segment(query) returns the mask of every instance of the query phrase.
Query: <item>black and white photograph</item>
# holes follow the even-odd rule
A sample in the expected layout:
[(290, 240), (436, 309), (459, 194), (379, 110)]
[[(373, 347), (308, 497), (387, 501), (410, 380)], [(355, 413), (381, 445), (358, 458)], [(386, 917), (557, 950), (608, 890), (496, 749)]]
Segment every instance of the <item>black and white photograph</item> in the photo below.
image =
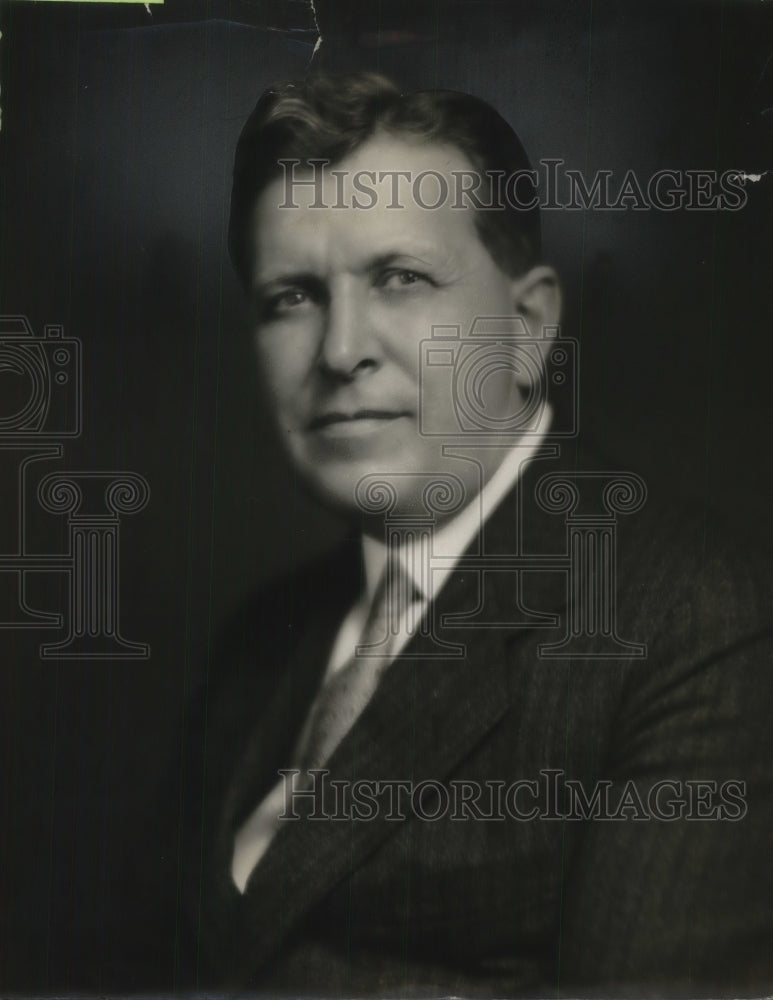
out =
[(773, 995), (773, 465), (773, 6), (766, 0), (113, 0), (0, 0), (0, 994), (11, 997), (354, 998), (761, 998)]

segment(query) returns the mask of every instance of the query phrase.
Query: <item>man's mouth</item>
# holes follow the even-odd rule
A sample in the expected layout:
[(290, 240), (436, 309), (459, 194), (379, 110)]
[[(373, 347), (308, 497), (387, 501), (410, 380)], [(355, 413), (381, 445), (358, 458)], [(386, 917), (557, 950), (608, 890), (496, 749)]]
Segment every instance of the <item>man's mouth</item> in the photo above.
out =
[(340, 411), (331, 411), (318, 415), (309, 421), (308, 427), (309, 431), (316, 431), (333, 436), (345, 436), (365, 434), (383, 429), (391, 422), (410, 415), (408, 410), (362, 409), (350, 412)]
[(315, 430), (343, 423), (352, 423), (362, 421), (390, 421), (408, 415), (407, 411), (375, 409), (360, 409), (349, 413), (342, 411), (330, 411), (315, 417), (309, 422), (309, 429)]

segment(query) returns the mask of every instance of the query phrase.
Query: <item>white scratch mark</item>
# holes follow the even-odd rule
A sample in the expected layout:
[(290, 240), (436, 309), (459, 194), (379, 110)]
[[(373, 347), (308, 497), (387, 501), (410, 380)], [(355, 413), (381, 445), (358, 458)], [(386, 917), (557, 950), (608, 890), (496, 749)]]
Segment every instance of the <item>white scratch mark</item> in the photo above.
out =
[(309, 0), (315, 27), (318, 35), (317, 39), (312, 52), (310, 64), (322, 44), (323, 39), (321, 33), (314, 0)]
[(734, 175), (743, 181), (750, 181), (754, 183), (758, 182), (771, 173), (773, 173), (773, 171), (768, 170), (761, 173), (749, 173), (741, 171)]

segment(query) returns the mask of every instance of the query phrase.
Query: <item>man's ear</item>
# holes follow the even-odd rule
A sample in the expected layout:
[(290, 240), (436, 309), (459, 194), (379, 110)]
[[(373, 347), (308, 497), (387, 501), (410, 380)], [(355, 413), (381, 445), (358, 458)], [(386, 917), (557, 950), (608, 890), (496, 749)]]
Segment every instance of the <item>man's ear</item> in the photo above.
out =
[(546, 265), (537, 265), (526, 273), (513, 279), (511, 286), (515, 316), (520, 316), (526, 325), (531, 338), (540, 342), (545, 352), (550, 345), (550, 340), (546, 341), (543, 335), (543, 326), (557, 326), (561, 318), (562, 296), (559, 279), (554, 269)]

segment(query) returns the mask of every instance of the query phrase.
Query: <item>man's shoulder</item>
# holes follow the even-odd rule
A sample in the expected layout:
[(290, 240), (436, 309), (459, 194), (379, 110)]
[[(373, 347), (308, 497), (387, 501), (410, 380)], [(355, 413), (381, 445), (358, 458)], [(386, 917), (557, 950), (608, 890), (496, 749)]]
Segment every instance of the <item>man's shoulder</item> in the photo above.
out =
[[(617, 576), (615, 617), (622, 636), (642, 644), (643, 658), (626, 660), (620, 674), (623, 696), (616, 725), (620, 745), (635, 745), (657, 755), (672, 737), (685, 752), (708, 739), (715, 764), (747, 760), (750, 779), (757, 771), (754, 744), (768, 729), (766, 706), (771, 694), (770, 658), (773, 654), (773, 583), (766, 553), (751, 545), (747, 534), (727, 517), (698, 502), (659, 501), (655, 497), (620, 530), (617, 542)], [(727, 735), (724, 749), (717, 734), (719, 728)], [(650, 741), (646, 734), (660, 734)]]
[[(345, 541), (335, 549), (313, 558), (255, 587), (222, 622), (204, 659), (199, 677), (190, 695), (193, 732), (206, 730), (209, 735), (208, 750), (210, 771), (220, 773), (220, 762), (225, 761), (226, 768), (283, 680), (302, 685), (307, 672), (313, 672), (314, 664), (326, 642), (325, 624), (335, 620), (335, 606), (348, 600), (345, 592), (352, 569), (354, 553), (350, 542)], [(299, 664), (297, 652), (303, 642), (307, 654)]]
[[(532, 554), (551, 556), (554, 574), (565, 573), (566, 583), (560, 590), (579, 617), (595, 615), (593, 600), (612, 600), (609, 610), (624, 636), (648, 648), (648, 668), (676, 666), (685, 656), (692, 663), (763, 635), (773, 622), (773, 578), (770, 554), (754, 524), (740, 524), (701, 498), (678, 497), (670, 484), (621, 466), (585, 440), (566, 446), (555, 460), (535, 462), (522, 491), (525, 545)], [(506, 510), (497, 516), (500, 525), (514, 519)], [(638, 673), (632, 660), (631, 673)]]
[(619, 526), (617, 550), (621, 592), (639, 596), (651, 607), (652, 616), (681, 607), (697, 619), (711, 618), (715, 632), (724, 625), (736, 632), (770, 624), (773, 595), (769, 552), (754, 543), (749, 533), (726, 516), (697, 501), (674, 502), (654, 497), (647, 507)]
[(256, 585), (225, 618), (217, 631), (210, 658), (211, 665), (217, 672), (232, 671), (244, 663), (253, 672), (280, 660), (286, 647), (299, 631), (308, 627), (310, 618), (315, 617), (323, 620), (351, 603), (360, 586), (359, 539), (347, 536), (333, 547)]
[[(566, 525), (585, 523), (588, 531), (612, 526), (614, 532), (616, 561), (622, 590), (638, 587), (668, 599), (689, 594), (694, 601), (716, 604), (739, 617), (770, 619), (773, 580), (770, 568), (773, 554), (764, 540), (767, 536), (753, 523), (737, 521), (703, 498), (675, 493), (671, 484), (660, 479), (651, 480), (638, 469), (629, 469), (605, 453), (596, 442), (580, 439), (564, 458), (556, 461), (568, 481), (575, 480), (579, 491), (586, 490), (590, 500), (581, 497), (575, 511), (564, 514)], [(596, 488), (588, 485), (594, 476), (598, 481)], [(546, 467), (546, 476), (555, 475)]]

